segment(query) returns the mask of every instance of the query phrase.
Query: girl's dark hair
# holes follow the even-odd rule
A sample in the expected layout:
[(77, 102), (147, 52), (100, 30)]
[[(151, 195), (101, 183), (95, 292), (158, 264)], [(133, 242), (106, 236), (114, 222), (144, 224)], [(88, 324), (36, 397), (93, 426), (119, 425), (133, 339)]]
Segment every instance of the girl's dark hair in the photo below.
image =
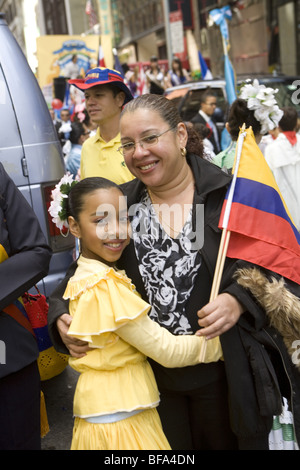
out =
[(85, 196), (99, 189), (104, 189), (115, 188), (122, 192), (117, 184), (105, 178), (99, 177), (88, 177), (75, 184), (72, 188), (68, 196), (67, 201), (67, 217), (72, 216), (77, 222), (79, 219), (79, 215), (82, 210), (83, 205)]
[(176, 62), (178, 64), (179, 68), (179, 73), (182, 78), (184, 76), (183, 71), (181, 60), (177, 57), (174, 57), (172, 61), (172, 69), (174, 73), (175, 71), (175, 70), (173, 66), (173, 63)]
[(78, 144), (79, 139), (85, 132), (85, 130), (83, 126), (80, 122), (73, 122), (71, 125), (71, 129), (72, 129), (70, 133), (69, 140), (70, 140), (72, 144)]
[[(123, 110), (121, 114), (121, 118), (127, 113), (133, 112), (139, 109), (144, 109), (152, 111), (157, 112), (164, 121), (176, 132), (176, 128), (179, 123), (183, 122), (183, 120), (174, 102), (161, 95), (151, 94), (143, 94), (134, 99), (127, 103)], [(193, 143), (189, 136), (186, 148), (187, 152), (195, 153), (194, 150), (194, 140)], [(202, 149), (199, 148), (197, 154), (202, 155)], [(188, 146), (191, 144), (193, 148), (191, 150)]]
[(232, 104), (230, 109), (228, 118), (229, 132), (233, 140), (237, 140), (240, 130), (244, 123), (247, 128), (251, 126), (255, 136), (259, 134), (261, 130), (261, 124), (257, 120), (254, 115), (254, 111), (248, 109), (246, 100), (238, 98)]

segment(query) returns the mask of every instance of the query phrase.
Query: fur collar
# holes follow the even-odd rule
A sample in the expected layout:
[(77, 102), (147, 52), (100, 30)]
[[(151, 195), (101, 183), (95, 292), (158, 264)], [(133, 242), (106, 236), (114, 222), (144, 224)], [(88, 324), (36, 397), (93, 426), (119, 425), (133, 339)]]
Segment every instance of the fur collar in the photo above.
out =
[(300, 317), (300, 299), (288, 290), (283, 278), (277, 279), (273, 277), (269, 280), (258, 268), (244, 268), (237, 271), (234, 276), (238, 284), (250, 291), (265, 311), (270, 323), (282, 336), (285, 344), (295, 366), (300, 372), (300, 361), (295, 358), (297, 354), (297, 345), (299, 347)]

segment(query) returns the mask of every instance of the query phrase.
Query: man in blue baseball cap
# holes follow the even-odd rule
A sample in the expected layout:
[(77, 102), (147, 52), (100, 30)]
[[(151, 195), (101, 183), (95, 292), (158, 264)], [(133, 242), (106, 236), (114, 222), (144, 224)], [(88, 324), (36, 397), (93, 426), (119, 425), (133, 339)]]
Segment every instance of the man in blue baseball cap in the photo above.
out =
[(84, 79), (75, 79), (68, 82), (84, 92), (86, 104), (86, 109), (89, 115), (90, 119), (96, 123), (98, 127), (96, 134), (85, 141), (82, 147), (80, 169), (80, 175), (81, 179), (93, 176), (100, 176), (111, 180), (119, 184), (132, 180), (134, 177), (127, 168), (122, 155), (117, 149), (121, 146), (119, 127), (120, 114), (124, 105), (133, 98), (120, 73), (112, 69), (96, 67), (88, 71)]

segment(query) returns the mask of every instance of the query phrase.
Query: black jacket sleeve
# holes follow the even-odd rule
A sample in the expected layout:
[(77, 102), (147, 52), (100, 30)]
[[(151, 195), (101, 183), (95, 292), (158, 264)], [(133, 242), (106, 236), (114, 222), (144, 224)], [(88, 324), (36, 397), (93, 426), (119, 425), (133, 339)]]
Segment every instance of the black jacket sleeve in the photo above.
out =
[(56, 321), (62, 314), (69, 313), (69, 301), (63, 299), (63, 295), (65, 291), (68, 281), (75, 271), (77, 267), (77, 262), (75, 262), (70, 265), (65, 277), (55, 290), (53, 292), (49, 298), (48, 325), (49, 335), (54, 346), (56, 350), (65, 353), (69, 354), (69, 352), (63, 343), (57, 329), (56, 325)]
[(4, 308), (10, 304), (26, 291), (32, 287), (40, 280), (47, 275), (51, 256), (51, 250), (47, 243), (36, 216), (33, 210), (24, 197), (0, 164), (0, 239), (2, 254), (2, 258), (8, 256), (0, 265), (0, 310)]

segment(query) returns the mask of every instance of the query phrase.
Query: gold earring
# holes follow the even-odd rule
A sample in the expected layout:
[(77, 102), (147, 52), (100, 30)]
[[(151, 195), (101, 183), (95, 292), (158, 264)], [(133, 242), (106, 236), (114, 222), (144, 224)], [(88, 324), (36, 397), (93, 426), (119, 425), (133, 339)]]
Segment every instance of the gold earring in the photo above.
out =
[(187, 151), (185, 147), (183, 148), (181, 148), (181, 154), (184, 159), (186, 157)]

